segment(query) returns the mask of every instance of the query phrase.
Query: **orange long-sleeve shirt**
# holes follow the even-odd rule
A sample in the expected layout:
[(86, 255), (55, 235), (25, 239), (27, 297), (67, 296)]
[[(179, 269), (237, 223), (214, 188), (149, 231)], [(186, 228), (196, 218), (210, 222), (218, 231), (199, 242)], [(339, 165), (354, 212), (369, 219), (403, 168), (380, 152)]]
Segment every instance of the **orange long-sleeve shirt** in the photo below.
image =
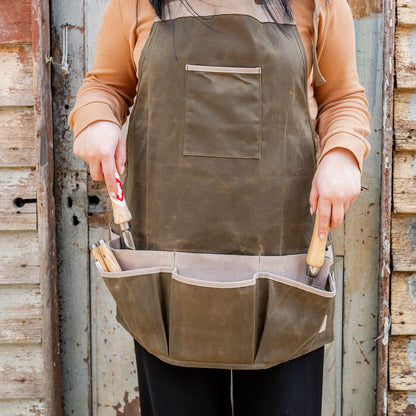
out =
[[(351, 12), (346, 0), (320, 0), (321, 10), (318, 25), (317, 53), (319, 68), (326, 81), (322, 86), (314, 86), (314, 77), (312, 61), (312, 48), (314, 33), (312, 16), (315, 8), (314, 0), (290, 0), (290, 4), (306, 52), (308, 63), (308, 92), (310, 113), (321, 143), (321, 158), (332, 149), (340, 147), (348, 149), (354, 154), (361, 169), (363, 161), (371, 148), (365, 137), (370, 133), (368, 107), (364, 91), (359, 82), (356, 67), (354, 27)], [(75, 106), (69, 117), (69, 123), (74, 132), (75, 137), (89, 125), (97, 121), (112, 121), (120, 126), (125, 122), (136, 93), (137, 79), (137, 67), (142, 49), (148, 37), (156, 13), (147, 0), (138, 0), (137, 16), (138, 22), (136, 27), (136, 0), (110, 0), (105, 10), (97, 39), (96, 58), (92, 69), (87, 75), (78, 93)]]

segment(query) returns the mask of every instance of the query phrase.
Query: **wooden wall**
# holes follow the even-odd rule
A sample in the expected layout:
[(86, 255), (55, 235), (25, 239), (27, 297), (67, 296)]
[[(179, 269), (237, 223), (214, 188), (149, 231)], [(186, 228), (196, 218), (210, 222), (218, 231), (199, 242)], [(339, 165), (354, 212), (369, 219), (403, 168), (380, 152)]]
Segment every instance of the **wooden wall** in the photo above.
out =
[(416, 415), (416, 185), (416, 0), (397, 0), (396, 57), (396, 80), (394, 120), (395, 130), (395, 142), (393, 178), (392, 256), (393, 264), (391, 287), (391, 335), (389, 350), (389, 416)]
[[(49, 298), (52, 272), (51, 263), (54, 253), (49, 251), (52, 246), (44, 231), (53, 229), (45, 219), (51, 215), (44, 212), (50, 208), (51, 196), (44, 181), (48, 176), (45, 170), (50, 152), (45, 146), (46, 142), (45, 104), (50, 96), (44, 80), (44, 44), (42, 33), (48, 34), (47, 3), (42, 0), (0, 0), (0, 207), (0, 415), (14, 416), (45, 415), (59, 414), (50, 401), (50, 388), (55, 382), (49, 341), (53, 326), (49, 318), (54, 300)], [(59, 392), (59, 388), (56, 384), (51, 390)], [(45, 257), (45, 246), (49, 248)]]

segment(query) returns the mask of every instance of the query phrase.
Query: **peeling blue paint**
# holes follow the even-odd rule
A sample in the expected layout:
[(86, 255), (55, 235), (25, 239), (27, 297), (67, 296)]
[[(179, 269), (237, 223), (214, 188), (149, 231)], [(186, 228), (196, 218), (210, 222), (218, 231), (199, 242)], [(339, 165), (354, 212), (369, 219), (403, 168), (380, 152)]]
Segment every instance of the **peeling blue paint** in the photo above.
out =
[(416, 406), (416, 392), (414, 391), (408, 391), (407, 394), (407, 399), (408, 405), (412, 406), (410, 405)]
[(411, 338), (407, 345), (407, 355), (408, 359), (412, 372), (412, 376), (416, 378), (416, 339), (412, 338)]
[(410, 96), (410, 97), (406, 102), (408, 110), (408, 119), (411, 121), (416, 121), (416, 93), (415, 93)]
[(410, 243), (413, 249), (416, 249), (416, 218), (414, 217), (410, 217), (406, 222), (406, 236)]
[(416, 305), (416, 275), (412, 275), (407, 278), (408, 286), (409, 293), (412, 300), (415, 305)]
[(416, 28), (412, 28), (411, 33), (410, 43), (409, 48), (410, 46), (410, 51), (412, 58), (412, 60), (415, 64), (416, 62)]

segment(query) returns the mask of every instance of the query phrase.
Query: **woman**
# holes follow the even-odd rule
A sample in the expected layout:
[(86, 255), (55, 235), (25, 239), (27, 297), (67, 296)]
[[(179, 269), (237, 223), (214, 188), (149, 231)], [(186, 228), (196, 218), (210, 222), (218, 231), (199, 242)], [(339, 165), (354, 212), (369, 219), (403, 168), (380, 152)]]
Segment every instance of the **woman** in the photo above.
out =
[[(120, 129), (137, 94), (129, 126), (127, 159), (128, 172), (125, 187), (133, 217), (136, 246), (145, 249), (259, 255), (282, 255), (306, 252), (313, 224), (311, 217), (319, 205), (319, 237), (325, 238), (328, 227), (338, 228), (349, 206), (359, 194), (362, 163), (370, 148), (365, 138), (369, 132), (367, 103), (356, 72), (353, 22), (346, 0), (271, 0), (189, 1), (109, 0), (98, 37), (95, 64), (79, 91), (76, 105), (70, 116), (70, 124), (75, 133), (74, 152), (88, 163), (93, 180), (106, 180), (110, 194), (116, 194), (115, 167), (123, 174), (126, 158), (126, 142)], [(185, 368), (164, 363), (135, 342), (139, 379), (142, 415), (231, 415), (231, 400), (235, 415), (319, 415), (321, 403), (323, 347), (297, 358), (265, 370), (232, 370)], [(320, 156), (316, 169), (314, 127), (319, 138)], [(232, 401), (229, 395), (232, 377)]]

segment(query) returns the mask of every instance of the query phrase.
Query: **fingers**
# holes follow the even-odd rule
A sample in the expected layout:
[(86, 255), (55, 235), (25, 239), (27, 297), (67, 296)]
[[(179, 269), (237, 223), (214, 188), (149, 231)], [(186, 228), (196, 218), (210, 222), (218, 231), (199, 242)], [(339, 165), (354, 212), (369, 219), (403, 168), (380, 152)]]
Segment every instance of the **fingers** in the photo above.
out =
[(89, 168), (91, 176), (94, 181), (100, 181), (104, 179), (104, 177), (101, 164), (99, 161), (96, 161), (92, 163), (91, 162)]
[(109, 194), (112, 198), (116, 198), (117, 194), (117, 185), (115, 177), (115, 167), (114, 160), (111, 158), (107, 158), (102, 161), (101, 167), (102, 165), (102, 170), (107, 187)]
[(331, 213), (332, 209), (330, 200), (322, 199), (319, 202), (319, 218), (318, 235), (320, 239), (325, 239), (328, 231), (331, 217)]
[(330, 224), (331, 228), (335, 229), (339, 227), (341, 224), (343, 220), (344, 216), (344, 206), (341, 204), (336, 204), (332, 206), (331, 215), (331, 220)]
[(311, 215), (315, 213), (317, 208), (319, 195), (318, 192), (318, 191), (315, 180), (314, 182), (313, 180), (309, 199), (310, 207), (310, 211)]
[(116, 168), (121, 176), (124, 172), (125, 168), (126, 156), (126, 141), (123, 135), (122, 134), (118, 142), (115, 153), (115, 158)]

